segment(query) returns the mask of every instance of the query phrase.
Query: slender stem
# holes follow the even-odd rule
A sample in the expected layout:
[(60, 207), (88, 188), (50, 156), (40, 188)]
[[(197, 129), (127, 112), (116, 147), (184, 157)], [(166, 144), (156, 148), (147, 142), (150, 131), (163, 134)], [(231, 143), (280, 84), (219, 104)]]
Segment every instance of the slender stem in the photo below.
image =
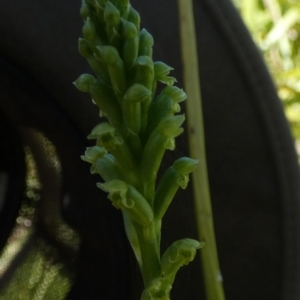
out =
[(142, 273), (145, 287), (147, 288), (153, 280), (161, 277), (161, 270), (160, 259), (159, 248), (156, 231), (156, 224), (154, 223), (146, 227), (140, 225), (136, 223), (133, 224), (135, 228), (139, 242), (142, 262), (143, 266)]
[(207, 296), (207, 300), (223, 300), (225, 299), (218, 259), (214, 230), (208, 178), (206, 161), (203, 116), (202, 109), (199, 81), (197, 49), (192, 0), (178, 0), (180, 17), (182, 52), (182, 56), (184, 68), (184, 79), (186, 92), (189, 96), (187, 103), (187, 123), (189, 139), (190, 153), (192, 158), (198, 159), (200, 163), (197, 168), (193, 173), (194, 187), (194, 192), (195, 206), (200, 240), (206, 243), (205, 247), (202, 249), (201, 254), (206, 292)]

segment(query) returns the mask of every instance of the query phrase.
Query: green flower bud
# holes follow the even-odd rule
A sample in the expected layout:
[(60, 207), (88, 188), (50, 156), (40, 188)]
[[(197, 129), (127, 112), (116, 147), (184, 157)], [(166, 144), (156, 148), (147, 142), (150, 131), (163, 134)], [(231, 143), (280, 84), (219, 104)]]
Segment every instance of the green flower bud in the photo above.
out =
[(144, 197), (133, 187), (120, 180), (113, 180), (106, 183), (98, 183), (97, 186), (101, 189), (109, 193), (108, 197), (112, 202), (113, 206), (119, 209), (126, 211), (129, 217), (140, 224), (146, 226), (153, 222), (153, 214), (152, 210), (150, 206)]
[(120, 58), (118, 51), (115, 47), (111, 46), (101, 46), (97, 48), (99, 51), (101, 56), (105, 63), (109, 64), (107, 65), (112, 65), (117, 63)]
[(147, 56), (152, 57), (153, 50), (152, 48), (154, 44), (154, 41), (152, 36), (146, 29), (142, 29), (140, 32), (139, 37), (139, 56)]
[(171, 116), (180, 111), (180, 107), (178, 103), (171, 97), (165, 94), (161, 93), (151, 104), (149, 108), (149, 116), (151, 116), (147, 125), (146, 136), (149, 136), (153, 130), (157, 127), (160, 122), (167, 117)]
[(127, 14), (128, 14), (129, 4), (129, 0), (112, 0), (118, 8), (120, 11), (121, 16), (125, 18), (126, 18)]
[(90, 87), (92, 83), (96, 80), (92, 75), (88, 74), (81, 74), (78, 79), (74, 82), (73, 83), (76, 87), (79, 90), (83, 92), (88, 92), (90, 91)]
[(141, 31), (140, 30), (140, 16), (138, 12), (130, 5), (129, 6), (129, 12), (127, 20), (132, 23), (136, 26), (137, 32)]
[(168, 86), (172, 86), (176, 80), (174, 77), (167, 76), (173, 68), (169, 66), (162, 62), (158, 61), (159, 62), (155, 62), (154, 65), (155, 79), (159, 81), (168, 85)]
[(90, 17), (87, 17), (87, 18), (84, 25), (82, 29), (83, 35), (86, 40), (89, 41), (95, 40), (97, 36), (97, 32), (95, 24), (92, 21)]
[(136, 27), (133, 23), (123, 20), (122, 25), (122, 38), (126, 40), (129, 40), (134, 38), (137, 37), (137, 31)]
[(106, 25), (106, 32), (109, 42), (109, 44), (117, 48), (121, 47), (120, 46), (121, 40), (120, 32), (119, 34), (120, 28), (120, 23), (121, 19), (120, 17), (120, 13), (117, 7), (109, 1), (107, 1), (104, 12), (104, 17)]
[(151, 92), (144, 86), (140, 84), (133, 84), (127, 91), (124, 96), (123, 101), (123, 116), (124, 124), (132, 131), (138, 135), (141, 129), (141, 102), (150, 101), (151, 97)]
[(189, 174), (197, 167), (198, 161), (187, 157), (183, 157), (175, 161), (173, 165), (164, 173), (160, 181), (155, 194), (154, 201), (154, 214), (156, 220), (161, 220), (166, 212), (174, 197), (179, 187), (186, 189), (189, 179)]
[(90, 92), (93, 99), (102, 112), (104, 112), (111, 123), (116, 127), (121, 126), (122, 122), (122, 112), (117, 100), (109, 88), (98, 80), (96, 80), (90, 87)]
[(96, 73), (101, 80), (107, 84), (109, 84), (110, 80), (107, 67), (102, 60), (98, 61), (95, 56), (92, 48), (96, 49), (98, 51), (94, 44), (96, 43), (92, 42), (88, 42), (87, 40), (80, 38), (79, 41), (79, 51), (82, 56), (86, 58), (88, 62), (91, 67)]
[(99, 158), (98, 159), (94, 165), (92, 167), (94, 168), (90, 171), (93, 173), (97, 173), (107, 182), (116, 179), (123, 180), (125, 179), (120, 169), (116, 163), (114, 157), (110, 154), (105, 154), (105, 155)]
[(104, 16), (104, 11), (105, 5), (107, 1), (108, 0), (94, 0), (93, 3), (93, 7), (95, 11), (95, 15), (98, 20), (98, 21), (101, 25), (101, 26), (105, 25)]
[(204, 243), (201, 243), (195, 240), (186, 238), (175, 242), (166, 250), (162, 257), (161, 264), (164, 278), (169, 280), (170, 284), (172, 284), (174, 280), (175, 276), (178, 271), (183, 265), (187, 265), (189, 262), (193, 261), (196, 254), (196, 250), (202, 248), (204, 245)]
[(93, 52), (89, 46), (88, 42), (85, 39), (79, 38), (79, 42), (78, 45), (79, 51), (82, 56), (86, 58), (93, 56)]
[(120, 13), (117, 7), (109, 1), (107, 1), (105, 6), (104, 13), (104, 19), (107, 24), (111, 26), (117, 26), (120, 22)]
[(151, 58), (147, 56), (139, 56), (136, 60), (133, 66), (134, 78), (134, 83), (138, 83), (143, 85), (148, 89), (151, 91), (153, 90), (154, 78), (154, 71), (153, 62)]
[(193, 159), (186, 157), (182, 157), (174, 162), (173, 166), (179, 173), (184, 174), (188, 174), (194, 171), (197, 166), (199, 162), (198, 160)]
[(184, 121), (185, 117), (183, 116), (172, 116), (164, 119), (159, 125), (152, 133), (149, 138), (145, 146), (141, 161), (141, 167), (142, 177), (145, 183), (152, 183), (155, 181), (156, 175), (162, 160), (165, 150), (168, 149), (173, 150), (175, 146), (174, 138), (183, 132), (183, 128), (179, 128)]
[(83, 0), (82, 3), (80, 10), (80, 14), (83, 20), (86, 20), (90, 15), (91, 17), (91, 8), (89, 4), (85, 1)]
[(138, 53), (138, 42), (137, 31), (136, 26), (132, 23), (124, 20), (122, 23), (122, 35), (123, 41), (122, 52), (122, 56), (125, 66), (127, 70), (133, 65), (137, 57)]
[(127, 89), (127, 82), (126, 78), (124, 65), (122, 60), (119, 55), (117, 49), (111, 46), (101, 46), (97, 48), (100, 52), (101, 56), (106, 64), (108, 65), (108, 69), (113, 88), (116, 95), (119, 101), (120, 103), (123, 97), (123, 96)]

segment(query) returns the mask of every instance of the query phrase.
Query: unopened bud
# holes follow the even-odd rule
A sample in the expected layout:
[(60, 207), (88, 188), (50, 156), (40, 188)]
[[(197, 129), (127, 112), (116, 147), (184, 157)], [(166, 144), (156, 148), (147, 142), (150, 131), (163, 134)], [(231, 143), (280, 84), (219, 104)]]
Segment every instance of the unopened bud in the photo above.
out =
[(112, 26), (116, 26), (120, 21), (120, 12), (116, 6), (109, 1), (107, 1), (105, 6), (104, 13), (104, 19), (106, 23)]
[(79, 90), (83, 92), (89, 92), (90, 90), (90, 86), (94, 83), (95, 79), (92, 75), (88, 74), (81, 74), (78, 79), (73, 83), (76, 87)]
[(86, 40), (91, 41), (96, 39), (97, 35), (97, 33), (95, 25), (92, 21), (90, 17), (87, 17), (86, 21), (82, 29), (83, 35)]

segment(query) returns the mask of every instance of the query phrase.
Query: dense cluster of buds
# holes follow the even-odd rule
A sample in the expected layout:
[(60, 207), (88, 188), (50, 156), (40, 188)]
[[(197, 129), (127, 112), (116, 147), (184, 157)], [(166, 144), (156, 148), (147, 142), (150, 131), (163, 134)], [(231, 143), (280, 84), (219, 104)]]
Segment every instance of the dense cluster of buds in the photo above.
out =
[[(96, 185), (101, 189), (109, 193), (108, 197), (114, 206), (122, 211), (127, 235), (135, 254), (143, 276), (145, 288), (141, 299), (170, 299), (170, 291), (176, 274), (179, 268), (194, 259), (196, 250), (203, 245), (196, 240), (186, 239), (176, 242), (160, 257), (160, 236), (161, 220), (175, 195), (179, 187), (186, 188), (189, 176), (196, 166), (198, 161), (185, 157), (176, 160), (157, 183), (157, 174), (166, 150), (175, 150), (175, 138), (183, 132), (182, 124), (186, 116), (178, 114), (180, 110), (179, 103), (187, 98), (184, 91), (173, 85), (177, 80), (169, 75), (172, 68), (161, 61), (152, 62), (153, 38), (145, 29), (140, 30), (140, 17), (137, 11), (130, 5), (129, 0), (83, 0), (80, 14), (84, 21), (83, 38), (79, 39), (79, 52), (87, 61), (96, 75), (83, 74), (73, 83), (80, 91), (90, 93), (92, 100), (99, 108), (101, 117), (106, 117), (107, 121), (98, 124), (87, 138), (96, 140), (96, 145), (87, 149), (82, 159), (91, 163), (91, 174), (99, 173), (104, 182)], [(166, 85), (158, 95), (155, 94), (158, 81)]]

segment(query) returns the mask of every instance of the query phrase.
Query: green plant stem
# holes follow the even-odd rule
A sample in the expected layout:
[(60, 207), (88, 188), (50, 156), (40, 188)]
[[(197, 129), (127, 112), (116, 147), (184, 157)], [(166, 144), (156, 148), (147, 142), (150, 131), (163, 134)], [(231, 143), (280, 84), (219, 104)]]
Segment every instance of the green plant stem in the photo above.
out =
[(203, 117), (199, 81), (197, 49), (192, 0), (178, 0), (179, 8), (181, 32), (182, 54), (184, 73), (185, 90), (189, 96), (187, 103), (187, 123), (191, 158), (200, 160), (197, 168), (193, 173), (194, 187), (195, 208), (196, 212), (200, 240), (205, 242), (206, 246), (202, 249), (201, 254), (206, 292), (207, 300), (225, 300), (222, 282), (222, 278), (219, 265), (214, 230), (213, 219), (206, 161), (205, 146)]
[(149, 286), (153, 280), (161, 277), (161, 271), (160, 258), (159, 247), (157, 239), (156, 227), (155, 221), (148, 226), (145, 227), (140, 225), (141, 224), (134, 223), (135, 228), (139, 242), (140, 247), (141, 257), (143, 268), (142, 273), (145, 287)]

